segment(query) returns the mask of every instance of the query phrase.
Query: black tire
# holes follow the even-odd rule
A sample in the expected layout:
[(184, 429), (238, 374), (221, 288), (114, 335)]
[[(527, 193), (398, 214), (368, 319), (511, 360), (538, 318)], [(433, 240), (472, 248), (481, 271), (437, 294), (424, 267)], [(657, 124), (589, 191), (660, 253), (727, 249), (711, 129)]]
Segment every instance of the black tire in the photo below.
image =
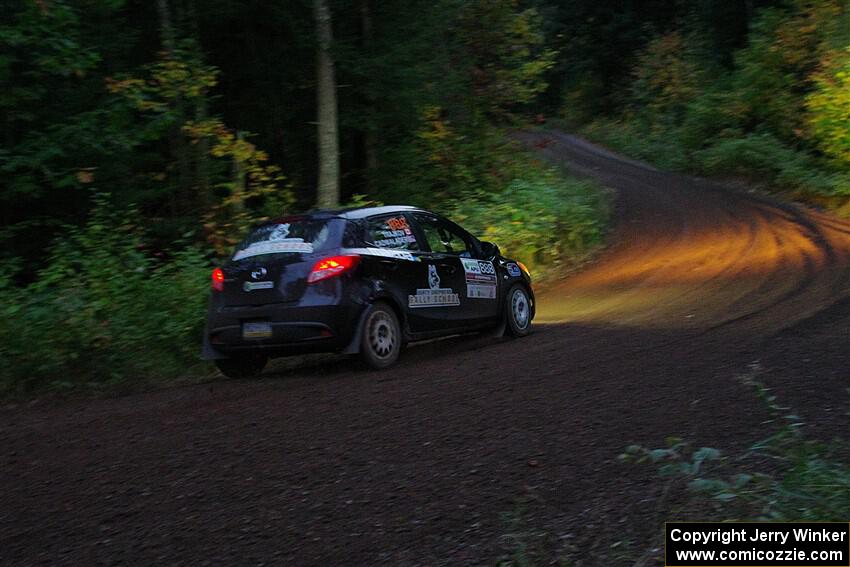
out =
[(523, 337), (529, 334), (531, 327), (532, 312), (531, 309), (531, 302), (526, 288), (518, 283), (511, 287), (506, 296), (505, 303), (505, 315), (506, 323), (505, 330), (507, 335), (515, 337)]
[(247, 353), (243, 354), (237, 354), (225, 359), (219, 359), (215, 361), (216, 365), (222, 374), (230, 378), (250, 378), (258, 376), (262, 372), (268, 361), (268, 356), (261, 353)]
[(360, 353), (363, 360), (373, 369), (383, 369), (389, 367), (397, 361), (402, 347), (403, 339), (401, 328), (397, 315), (391, 307), (385, 303), (380, 302), (373, 305), (372, 310), (367, 316), (363, 324)]

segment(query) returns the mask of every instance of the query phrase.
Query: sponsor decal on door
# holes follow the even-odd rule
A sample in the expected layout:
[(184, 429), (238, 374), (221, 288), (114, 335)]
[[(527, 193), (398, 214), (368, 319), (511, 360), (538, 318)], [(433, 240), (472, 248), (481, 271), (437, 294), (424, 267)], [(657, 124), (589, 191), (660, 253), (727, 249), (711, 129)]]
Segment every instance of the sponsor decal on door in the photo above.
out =
[(441, 281), (435, 265), (428, 265), (428, 278), (429, 288), (425, 289), (417, 289), (416, 294), (408, 296), (409, 308), (437, 307), (446, 306), (456, 306), (460, 305), (459, 296), (452, 288), (440, 288)]
[(487, 261), (468, 259), (461, 259), (465, 274), (465, 278), (467, 289), (467, 296), (470, 298), (485, 299), (496, 299), (496, 288), (497, 278), (494, 266), (491, 261)]

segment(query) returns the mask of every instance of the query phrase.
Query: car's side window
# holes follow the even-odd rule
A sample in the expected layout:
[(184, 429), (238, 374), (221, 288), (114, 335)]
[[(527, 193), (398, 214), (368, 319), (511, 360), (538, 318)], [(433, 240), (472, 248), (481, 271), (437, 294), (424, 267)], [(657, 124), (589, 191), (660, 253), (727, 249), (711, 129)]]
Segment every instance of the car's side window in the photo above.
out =
[(423, 214), (414, 215), (424, 235), (431, 250), (436, 253), (449, 254), (464, 257), (473, 257), (473, 250), (470, 239), (451, 225), (434, 216)]
[(397, 214), (370, 218), (367, 222), (367, 244), (381, 248), (398, 250), (417, 251), (419, 247), (415, 236), (404, 214)]

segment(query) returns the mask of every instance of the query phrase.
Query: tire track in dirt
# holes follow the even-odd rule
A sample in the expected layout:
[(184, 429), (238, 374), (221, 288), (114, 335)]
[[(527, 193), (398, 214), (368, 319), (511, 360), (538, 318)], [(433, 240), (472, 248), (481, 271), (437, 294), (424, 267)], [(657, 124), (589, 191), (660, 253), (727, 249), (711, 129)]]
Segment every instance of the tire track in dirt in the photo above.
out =
[(571, 279), (555, 284), (538, 295), (540, 321), (599, 323), (704, 331), (737, 324), (741, 332), (770, 335), (831, 305), (847, 292), (850, 224), (822, 214), (803, 210), (762, 196), (733, 191), (710, 181), (659, 171), (629, 159), (625, 159), (569, 135), (555, 131), (516, 134), (522, 142), (538, 148), (546, 158), (577, 174), (592, 178), (617, 192), (617, 229), (612, 236), (613, 244), (596, 262)]

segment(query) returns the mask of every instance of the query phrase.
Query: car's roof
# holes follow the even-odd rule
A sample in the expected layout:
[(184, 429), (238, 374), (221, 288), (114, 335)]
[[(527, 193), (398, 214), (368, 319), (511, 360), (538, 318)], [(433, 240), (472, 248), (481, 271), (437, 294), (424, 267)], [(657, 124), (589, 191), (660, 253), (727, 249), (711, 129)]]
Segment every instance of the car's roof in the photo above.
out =
[(392, 205), (388, 206), (361, 207), (346, 209), (339, 211), (338, 216), (349, 219), (359, 219), (377, 215), (416, 211), (423, 211), (420, 208), (406, 205)]
[(389, 206), (355, 207), (340, 209), (320, 209), (308, 211), (300, 215), (296, 215), (285, 217), (278, 220), (287, 220), (294, 217), (320, 219), (341, 218), (351, 220), (361, 219), (377, 215), (417, 211), (427, 212), (420, 208), (406, 205), (391, 205)]

